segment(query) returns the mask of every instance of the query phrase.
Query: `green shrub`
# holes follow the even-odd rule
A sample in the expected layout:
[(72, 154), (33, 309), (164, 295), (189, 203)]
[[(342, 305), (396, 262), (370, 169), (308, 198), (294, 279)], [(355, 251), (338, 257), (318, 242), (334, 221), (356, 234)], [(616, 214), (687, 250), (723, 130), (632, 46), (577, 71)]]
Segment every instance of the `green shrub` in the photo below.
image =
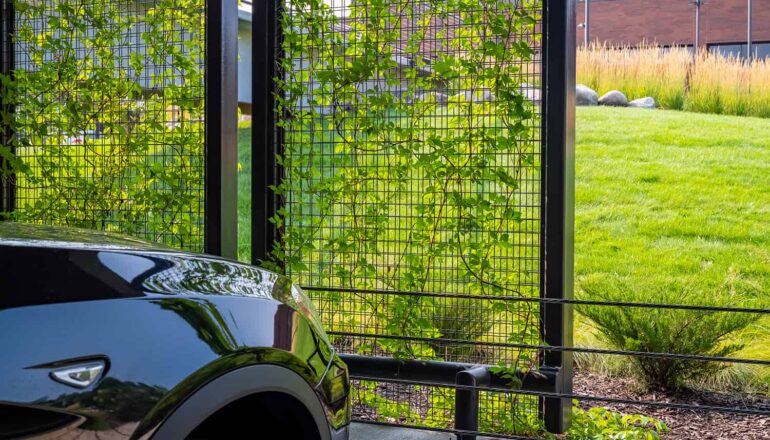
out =
[(572, 424), (566, 438), (570, 440), (651, 440), (660, 439), (660, 434), (668, 432), (666, 424), (661, 421), (642, 415), (626, 415), (600, 407), (583, 410), (577, 407), (577, 402), (574, 402), (574, 407), (572, 415)]
[[(480, 391), (479, 397), (479, 432), (503, 432), (520, 436), (553, 440), (560, 438), (569, 440), (656, 440), (669, 429), (664, 422), (642, 414), (625, 414), (602, 407), (596, 407), (586, 410), (580, 408), (577, 400), (573, 402), (571, 426), (564, 436), (557, 436), (546, 431), (542, 420), (538, 414), (538, 397)], [(372, 409), (378, 421), (392, 423), (396, 420), (409, 425), (419, 425), (442, 429), (452, 429), (455, 403), (455, 390), (450, 388), (427, 388), (417, 385), (399, 389), (393, 384), (379, 388), (375, 382), (363, 381), (359, 383), (354, 406)]]
[[(726, 357), (740, 350), (743, 346), (730, 340), (732, 335), (760, 319), (757, 314), (644, 308), (621, 306), (581, 306), (576, 308), (580, 314), (590, 319), (598, 329), (600, 337), (612, 346), (622, 350), (643, 352)], [(653, 285), (637, 279), (633, 285), (617, 278), (607, 282), (597, 281), (582, 283), (583, 299), (643, 303), (741, 307), (755, 305), (754, 287), (736, 277), (731, 277), (716, 291), (710, 295), (673, 282), (667, 285)], [(725, 363), (650, 357), (629, 356), (633, 366), (646, 386), (674, 390), (684, 388), (694, 380), (716, 372), (725, 367)]]
[(537, 396), (514, 394), (491, 393), (482, 391), (479, 395), (479, 430), (483, 432), (500, 432), (515, 433), (522, 436), (541, 438), (551, 438), (554, 437), (545, 431), (544, 423), (538, 412), (539, 405)]

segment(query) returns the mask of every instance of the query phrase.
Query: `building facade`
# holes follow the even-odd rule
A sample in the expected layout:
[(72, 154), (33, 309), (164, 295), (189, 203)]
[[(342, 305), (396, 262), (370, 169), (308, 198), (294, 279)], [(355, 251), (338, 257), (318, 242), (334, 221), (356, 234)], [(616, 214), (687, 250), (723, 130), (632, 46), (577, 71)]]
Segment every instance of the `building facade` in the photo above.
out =
[[(589, 1), (590, 12), (588, 26), (590, 41), (611, 46), (637, 46), (645, 43), (654, 43), (665, 46), (694, 46), (696, 38), (696, 6), (694, 0), (577, 0), (577, 45), (584, 45), (585, 2)], [(699, 43), (700, 47), (727, 55), (746, 57), (748, 36), (748, 10), (749, 0), (701, 0)], [(752, 50), (755, 58), (770, 58), (770, 0), (752, 0)]]
[(243, 0), (239, 2), (238, 21), (238, 95), (239, 108), (244, 115), (251, 115), (252, 111), (252, 0)]

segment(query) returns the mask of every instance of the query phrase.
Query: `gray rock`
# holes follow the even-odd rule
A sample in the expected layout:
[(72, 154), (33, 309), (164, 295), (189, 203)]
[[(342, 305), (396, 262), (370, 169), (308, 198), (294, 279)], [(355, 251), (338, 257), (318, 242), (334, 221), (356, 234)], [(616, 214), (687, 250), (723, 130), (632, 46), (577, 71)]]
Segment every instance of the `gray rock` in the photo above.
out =
[(488, 90), (484, 90), (481, 95), (480, 97), (476, 97), (473, 102), (488, 102), (495, 101), (496, 97), (495, 96), (492, 92)]
[(469, 102), (478, 103), (493, 101), (495, 100), (495, 96), (490, 90), (485, 89), (483, 90), (474, 91), (472, 90), (467, 90), (454, 95), (449, 98), (450, 102), (461, 103), (465, 103)]
[(449, 98), (449, 102), (452, 104), (456, 104), (460, 103), (466, 99), (464, 99), (464, 95), (463, 93), (459, 93), (457, 94), (451, 95)]
[(442, 93), (436, 92), (427, 92), (417, 96), (415, 99), (415, 102), (430, 103), (434, 103), (441, 106), (444, 106), (448, 104), (449, 99), (448, 95)]
[(449, 98), (450, 102), (457, 103), (469, 102), (473, 100), (473, 92), (471, 91), (464, 91), (453, 95)]
[(621, 92), (617, 90), (612, 90), (600, 97), (598, 101), (599, 105), (610, 106), (628, 106), (628, 100), (626, 96)]
[(629, 102), (627, 106), (631, 107), (647, 109), (656, 109), (656, 102), (654, 98), (650, 97), (645, 97), (643, 98), (637, 99)]
[(597, 92), (590, 88), (579, 83), (576, 87), (576, 105), (581, 106), (594, 106), (598, 105), (599, 101), (599, 96)]
[(528, 100), (535, 105), (539, 105), (541, 102), (541, 92), (540, 88), (532, 86), (526, 83), (522, 83), (520, 87), (520, 91), (523, 96)]

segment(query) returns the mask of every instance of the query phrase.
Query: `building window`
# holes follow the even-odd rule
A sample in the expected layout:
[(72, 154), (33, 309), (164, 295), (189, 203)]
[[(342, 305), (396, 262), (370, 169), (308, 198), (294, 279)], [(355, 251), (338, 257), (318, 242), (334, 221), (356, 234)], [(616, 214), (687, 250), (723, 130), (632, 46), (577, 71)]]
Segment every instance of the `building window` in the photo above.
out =
[[(735, 43), (731, 44), (710, 44), (708, 47), (710, 53), (720, 54), (726, 57), (746, 59), (748, 52), (748, 47), (747, 43)], [(755, 43), (752, 43), (752, 48), (754, 59), (759, 59), (761, 60), (770, 59), (770, 42), (759, 42)]]
[(759, 59), (766, 60), (770, 59), (770, 43), (761, 43), (756, 45), (755, 51), (755, 59)]

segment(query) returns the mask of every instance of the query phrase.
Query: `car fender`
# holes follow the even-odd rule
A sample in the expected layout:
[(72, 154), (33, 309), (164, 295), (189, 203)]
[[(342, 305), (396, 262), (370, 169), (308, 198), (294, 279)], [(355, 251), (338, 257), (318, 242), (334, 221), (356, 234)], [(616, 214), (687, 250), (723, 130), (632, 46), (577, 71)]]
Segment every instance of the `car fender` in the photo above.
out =
[(322, 440), (329, 440), (331, 436), (323, 408), (314, 390), (300, 375), (285, 367), (269, 364), (247, 366), (226, 373), (210, 381), (192, 394), (164, 420), (152, 436), (152, 439), (163, 440), (185, 438), (201, 423), (221, 408), (241, 398), (262, 392), (281, 392), (293, 397), (303, 404), (315, 421)]

